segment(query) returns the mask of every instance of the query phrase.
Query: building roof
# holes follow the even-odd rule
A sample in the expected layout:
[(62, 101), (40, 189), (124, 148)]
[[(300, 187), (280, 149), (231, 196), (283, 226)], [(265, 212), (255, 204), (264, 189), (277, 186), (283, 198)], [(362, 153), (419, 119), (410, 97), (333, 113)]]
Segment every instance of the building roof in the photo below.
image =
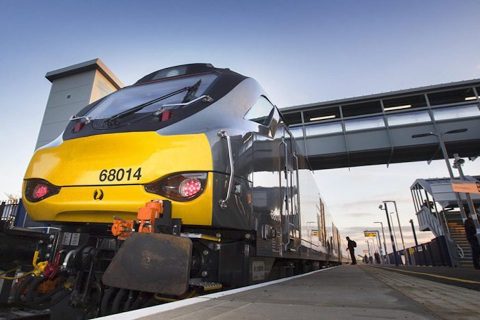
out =
[(50, 82), (57, 79), (87, 71), (93, 70), (97, 70), (104, 76), (118, 89), (122, 88), (124, 85), (102, 61), (98, 58), (91, 60), (69, 66), (48, 72), (45, 76)]
[(387, 92), (340, 99), (320, 102), (318, 102), (292, 106), (281, 108), (282, 112), (287, 113), (290, 111), (296, 111), (305, 110), (327, 106), (355, 103), (372, 100), (381, 99), (399, 96), (422, 93), (429, 91), (453, 89), (461, 87), (472, 86), (476, 86), (480, 85), (480, 79), (470, 79), (472, 80), (467, 80), (445, 83), (420, 87)]

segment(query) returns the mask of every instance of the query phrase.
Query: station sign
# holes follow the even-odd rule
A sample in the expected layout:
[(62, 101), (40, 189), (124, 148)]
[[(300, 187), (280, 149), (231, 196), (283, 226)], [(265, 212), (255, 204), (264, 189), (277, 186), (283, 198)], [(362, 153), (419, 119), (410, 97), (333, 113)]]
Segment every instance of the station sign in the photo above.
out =
[(452, 189), (454, 192), (467, 193), (473, 193), (480, 194), (480, 183), (467, 182), (463, 182), (457, 181), (452, 183)]
[(375, 231), (364, 231), (364, 236), (368, 238), (370, 237), (375, 238), (377, 236), (377, 232)]

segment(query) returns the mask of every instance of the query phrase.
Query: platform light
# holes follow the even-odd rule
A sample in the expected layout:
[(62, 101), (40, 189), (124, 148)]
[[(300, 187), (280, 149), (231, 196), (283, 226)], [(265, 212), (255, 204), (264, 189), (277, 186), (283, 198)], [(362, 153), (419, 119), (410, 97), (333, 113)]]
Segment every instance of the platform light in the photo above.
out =
[(465, 101), (477, 100), (477, 97), (475, 96), (469, 96), (471, 97), (467, 97), (466, 96)]
[(405, 109), (410, 108), (413, 106), (409, 104), (410, 105), (403, 105), (391, 107), (384, 108), (384, 111), (389, 111)]
[(329, 115), (327, 116), (323, 116), (310, 118), (310, 121), (316, 121), (323, 120), (332, 119), (336, 118), (336, 115)]

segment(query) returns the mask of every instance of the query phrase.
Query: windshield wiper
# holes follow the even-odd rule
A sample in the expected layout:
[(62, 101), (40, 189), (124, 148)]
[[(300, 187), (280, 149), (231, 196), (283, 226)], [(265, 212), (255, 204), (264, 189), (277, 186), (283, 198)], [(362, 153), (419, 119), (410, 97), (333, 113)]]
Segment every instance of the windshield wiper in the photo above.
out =
[(198, 80), (194, 85), (177, 90), (169, 93), (162, 96), (146, 102), (131, 108), (116, 114), (106, 119), (105, 119), (104, 123), (111, 123), (116, 120), (123, 118), (129, 115), (137, 112), (148, 106), (149, 106), (163, 100), (167, 99), (183, 92), (188, 91), (183, 100), (184, 102), (187, 97), (194, 95), (198, 88), (202, 80)]
[(189, 87), (185, 96), (182, 101), (182, 103), (184, 103), (188, 102), (193, 99), (201, 83), (201, 80), (198, 80), (193, 86)]

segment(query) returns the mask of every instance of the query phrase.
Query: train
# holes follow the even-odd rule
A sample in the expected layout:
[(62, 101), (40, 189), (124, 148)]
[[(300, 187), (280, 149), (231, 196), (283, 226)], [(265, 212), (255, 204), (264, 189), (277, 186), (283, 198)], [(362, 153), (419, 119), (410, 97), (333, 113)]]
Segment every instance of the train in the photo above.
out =
[(318, 269), (325, 266), (342, 263), (341, 237), (320, 195), (307, 159), (298, 146), (281, 113), (257, 81), (226, 68), (217, 68), (210, 64), (196, 63), (162, 69), (149, 74), (134, 83), (93, 102), (71, 117), (63, 133), (52, 142), (36, 150), (25, 173), (22, 196), (29, 217), (58, 231), (37, 243), (33, 259), (34, 271), (17, 284), (16, 303), (50, 309), (52, 319), (83, 319), (116, 313), (223, 289), (233, 288)]

